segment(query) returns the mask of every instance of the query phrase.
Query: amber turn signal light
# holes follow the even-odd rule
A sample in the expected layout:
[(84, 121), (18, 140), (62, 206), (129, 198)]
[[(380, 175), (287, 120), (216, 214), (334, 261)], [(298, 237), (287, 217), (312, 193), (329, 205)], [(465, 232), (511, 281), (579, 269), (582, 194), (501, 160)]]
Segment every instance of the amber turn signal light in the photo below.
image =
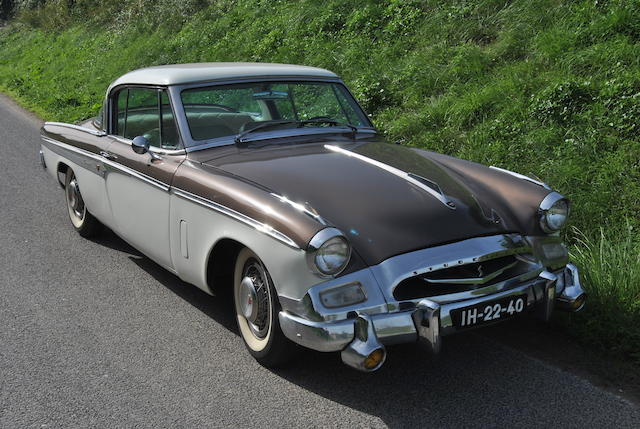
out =
[(385, 353), (383, 349), (379, 348), (370, 353), (366, 358), (364, 362), (364, 367), (368, 370), (372, 370), (376, 368), (383, 363), (385, 357)]

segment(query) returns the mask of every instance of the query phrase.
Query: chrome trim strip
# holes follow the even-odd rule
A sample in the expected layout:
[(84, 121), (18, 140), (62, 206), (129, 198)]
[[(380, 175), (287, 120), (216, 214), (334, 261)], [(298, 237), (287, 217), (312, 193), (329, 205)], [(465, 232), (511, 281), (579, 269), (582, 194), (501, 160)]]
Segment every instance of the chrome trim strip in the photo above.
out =
[(41, 136), (42, 140), (75, 153), (79, 154), (113, 168), (138, 179), (158, 188), (165, 191), (169, 190), (170, 186), (152, 177), (148, 176), (128, 167), (93, 153), (59, 141), (46, 136)]
[(289, 205), (310, 217), (317, 221), (323, 225), (328, 227), (328, 222), (323, 219), (318, 213), (313, 210), (313, 208), (309, 209), (306, 205), (299, 203), (293, 201), (284, 196), (279, 195), (275, 193), (271, 193), (271, 195), (278, 199), (282, 202)]
[(265, 234), (270, 236), (295, 249), (301, 249), (292, 239), (268, 225), (260, 222), (254, 219), (232, 209), (184, 190), (175, 187), (171, 189), (175, 195), (182, 198), (196, 203), (200, 205), (214, 210), (248, 225)]
[(106, 133), (102, 131), (97, 131), (81, 126), (73, 124), (66, 123), (60, 122), (46, 122), (44, 123), (45, 127), (47, 125), (60, 126), (73, 129), (82, 131), (99, 137), (106, 136)]
[(470, 284), (468, 285), (484, 284), (492, 280), (500, 275), (505, 271), (517, 265), (519, 261), (516, 261), (499, 269), (498, 270), (483, 277), (469, 278), (462, 278), (440, 279), (430, 279), (426, 278), (424, 279), (427, 283), (440, 284)]
[(520, 179), (523, 180), (536, 184), (546, 189), (551, 190), (553, 189), (550, 186), (543, 182), (538, 180), (536, 180), (528, 176), (495, 166), (491, 165), (493, 166), (489, 166), (490, 169), (493, 169), (510, 175)]
[(394, 175), (403, 179), (430, 194), (448, 208), (454, 210), (455, 206), (450, 205), (450, 201), (441, 194), (430, 187), (424, 184), (420, 181), (413, 178), (411, 174), (386, 164), (360, 154), (332, 145), (323, 145), (326, 149), (352, 157), (384, 170)]

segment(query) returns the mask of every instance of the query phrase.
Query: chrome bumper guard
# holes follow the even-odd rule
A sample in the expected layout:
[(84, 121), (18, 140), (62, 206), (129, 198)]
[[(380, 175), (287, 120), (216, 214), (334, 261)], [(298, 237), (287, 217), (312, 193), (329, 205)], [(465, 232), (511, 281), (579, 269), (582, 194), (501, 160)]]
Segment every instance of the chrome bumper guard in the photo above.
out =
[(317, 322), (308, 320), (283, 311), (279, 312), (279, 321), (284, 334), (293, 341), (308, 348), (324, 352), (341, 351), (344, 363), (363, 371), (363, 358), (373, 350), (389, 345), (410, 342), (421, 341), (434, 353), (441, 351), (442, 337), (458, 332), (452, 321), (450, 311), (514, 295), (527, 294), (527, 307), (539, 319), (547, 321), (550, 317), (556, 303), (561, 310), (578, 311), (584, 306), (585, 296), (579, 281), (577, 268), (569, 263), (565, 269), (556, 274), (545, 271), (540, 274), (538, 278), (511, 289), (473, 299), (446, 303), (438, 303), (429, 299), (424, 299), (418, 302), (415, 309), (391, 313), (375, 314), (360, 314), (355, 318), (332, 322)]

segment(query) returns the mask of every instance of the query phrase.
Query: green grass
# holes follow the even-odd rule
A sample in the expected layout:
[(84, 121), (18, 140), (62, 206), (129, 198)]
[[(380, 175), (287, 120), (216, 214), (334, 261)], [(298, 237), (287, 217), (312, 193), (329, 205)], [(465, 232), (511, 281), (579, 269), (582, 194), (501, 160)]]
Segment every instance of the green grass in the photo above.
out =
[(23, 9), (10, 25), (0, 30), (0, 87), (46, 119), (72, 121), (94, 115), (109, 83), (122, 73), (143, 66), (167, 63), (206, 61), (269, 61), (311, 65), (329, 68), (342, 76), (388, 139), (538, 176), (572, 199), (573, 209), (567, 236), (591, 297), (586, 311), (563, 319), (565, 328), (586, 343), (640, 359), (639, 280), (638, 242), (640, 238), (640, 0), (563, 1), (559, 0), (415, 1), (361, 1), (159, 0), (77, 0), (70, 10), (66, 0), (49, 0), (36, 9)]
[[(576, 242), (571, 253), (572, 260), (582, 268), (582, 280), (589, 285), (589, 298), (591, 303), (597, 303), (599, 309), (592, 305), (585, 307), (583, 316), (577, 321), (568, 321), (568, 327), (580, 337), (588, 338), (595, 343), (596, 348), (610, 349), (613, 353), (629, 353), (633, 359), (640, 362), (640, 348), (634, 346), (640, 344), (640, 330), (637, 323), (640, 318), (640, 264), (639, 244), (627, 224), (627, 234), (619, 234), (608, 232), (603, 227), (595, 237), (590, 237), (576, 229)], [(617, 326), (612, 331), (611, 326)]]

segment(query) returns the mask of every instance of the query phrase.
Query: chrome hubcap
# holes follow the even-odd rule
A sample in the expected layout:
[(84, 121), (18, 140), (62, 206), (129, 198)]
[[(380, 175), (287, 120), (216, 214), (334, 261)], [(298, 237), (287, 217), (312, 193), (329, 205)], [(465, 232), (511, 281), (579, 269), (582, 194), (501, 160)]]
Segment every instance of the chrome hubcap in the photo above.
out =
[(255, 305), (257, 296), (255, 288), (252, 279), (249, 277), (244, 277), (241, 283), (240, 302), (241, 310), (245, 318), (249, 321), (253, 323), (256, 321), (258, 306), (259, 305)]
[(269, 322), (270, 300), (268, 281), (263, 267), (257, 261), (250, 261), (245, 267), (244, 272), (244, 276), (241, 282), (238, 299), (240, 313), (247, 321), (252, 332), (258, 338), (265, 338), (269, 329)]
[(67, 193), (68, 203), (70, 208), (73, 213), (78, 219), (82, 220), (84, 216), (84, 211), (85, 209), (84, 202), (80, 193), (78, 182), (74, 176), (67, 186)]

